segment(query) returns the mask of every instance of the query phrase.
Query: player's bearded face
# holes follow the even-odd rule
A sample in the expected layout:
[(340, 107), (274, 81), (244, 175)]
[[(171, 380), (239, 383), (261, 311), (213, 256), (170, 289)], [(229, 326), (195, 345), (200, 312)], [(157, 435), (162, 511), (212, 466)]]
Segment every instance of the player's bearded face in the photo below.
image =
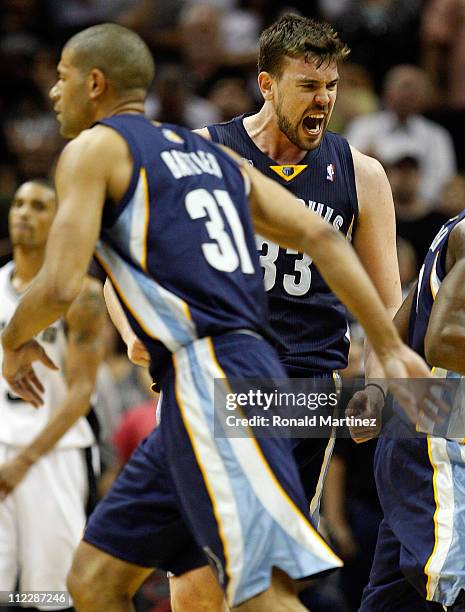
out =
[(320, 143), (330, 119), (336, 98), (338, 77), (337, 65), (333, 62), (319, 67), (313, 62), (306, 62), (304, 58), (285, 58), (283, 68), (280, 76), (275, 79), (275, 94), (273, 102), (277, 123), (279, 128), (293, 144), (303, 150), (310, 150), (316, 148)]

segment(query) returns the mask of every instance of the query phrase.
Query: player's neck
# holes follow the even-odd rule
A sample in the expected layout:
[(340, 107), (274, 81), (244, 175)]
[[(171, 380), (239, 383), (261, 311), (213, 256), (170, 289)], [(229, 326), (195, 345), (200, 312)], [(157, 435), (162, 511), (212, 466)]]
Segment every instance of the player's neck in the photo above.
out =
[(121, 114), (144, 114), (145, 110), (144, 102), (137, 98), (138, 99), (128, 99), (122, 100), (116, 99), (110, 100), (99, 108), (97, 113), (96, 120), (97, 121), (110, 116)]
[(44, 249), (26, 249), (18, 246), (14, 248), (14, 253), (13, 258), (15, 267), (12, 279), (12, 283), (15, 290), (19, 293), (24, 292), (38, 273), (43, 263), (44, 257)]
[(261, 151), (277, 163), (281, 165), (292, 164), (298, 164), (308, 152), (294, 145), (279, 128), (277, 123), (276, 116), (270, 104), (265, 102), (259, 113), (243, 118), (244, 127), (250, 137)]

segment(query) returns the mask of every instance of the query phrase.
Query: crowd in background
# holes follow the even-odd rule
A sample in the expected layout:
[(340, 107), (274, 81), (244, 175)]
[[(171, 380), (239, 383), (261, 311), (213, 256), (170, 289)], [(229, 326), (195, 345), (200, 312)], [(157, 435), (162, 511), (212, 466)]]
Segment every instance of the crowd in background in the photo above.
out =
[[(404, 291), (414, 281), (425, 252), (442, 223), (465, 207), (465, 0), (291, 0), (287, 3), (273, 0), (0, 0), (0, 262), (10, 257), (6, 218), (11, 196), (20, 183), (30, 178), (52, 176), (58, 153), (64, 145), (47, 95), (56, 78), (56, 66), (62, 44), (75, 32), (101, 21), (114, 21), (137, 30), (153, 50), (157, 63), (157, 74), (147, 104), (148, 115), (159, 120), (196, 128), (259, 109), (261, 101), (256, 82), (256, 60), (259, 32), (283, 13), (292, 11), (331, 22), (352, 50), (348, 63), (340, 67), (341, 83), (330, 129), (345, 135), (356, 148), (381, 160), (391, 184), (397, 216), (399, 266)], [(337, 445), (325, 499), (341, 501), (325, 505), (328, 532), (347, 565), (343, 573), (320, 586), (311, 610), (355, 610), (367, 575), (380, 514), (371, 471), (372, 444), (361, 448), (345, 442)], [(108, 356), (99, 381), (100, 410), (106, 424), (103, 447), (106, 470), (100, 486), (103, 493), (133, 449), (154, 424), (153, 402), (145, 376), (129, 363), (110, 323), (108, 329)], [(146, 586), (137, 609), (167, 610), (166, 585), (157, 577)], [(354, 329), (349, 376), (362, 376), (361, 340)]]

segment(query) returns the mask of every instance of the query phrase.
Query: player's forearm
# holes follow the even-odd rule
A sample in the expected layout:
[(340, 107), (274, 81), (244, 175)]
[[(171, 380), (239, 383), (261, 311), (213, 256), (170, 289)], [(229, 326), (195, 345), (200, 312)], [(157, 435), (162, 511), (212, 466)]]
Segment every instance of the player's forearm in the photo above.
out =
[(93, 385), (85, 382), (80, 383), (76, 382), (69, 389), (66, 397), (62, 404), (42, 431), (32, 442), (19, 453), (19, 458), (31, 465), (36, 462), (39, 458), (48, 453), (77, 421), (89, 411), (90, 403), (90, 399), (93, 389)]
[(128, 321), (124, 311), (112, 286), (108, 279), (107, 279), (104, 285), (104, 296), (107, 309), (111, 320), (123, 340), (127, 345), (130, 338), (134, 333)]
[(69, 306), (67, 303), (58, 301), (48, 286), (38, 276), (21, 300), (12, 318), (2, 333), (2, 344), (4, 349), (12, 351), (17, 349), (55, 321), (62, 316)]
[(328, 226), (327, 230), (321, 233), (319, 240), (315, 241), (312, 235), (304, 238), (298, 250), (306, 252), (310, 255), (330, 288), (336, 295), (349, 309), (362, 325), (370, 342), (377, 354), (381, 359), (400, 343), (400, 339), (390, 318), (379, 296), (355, 253), (344, 238)]
[(346, 467), (344, 462), (337, 455), (332, 458), (323, 490), (323, 505), (322, 510), (325, 517), (330, 523), (339, 525), (346, 523), (345, 508), (346, 474)]

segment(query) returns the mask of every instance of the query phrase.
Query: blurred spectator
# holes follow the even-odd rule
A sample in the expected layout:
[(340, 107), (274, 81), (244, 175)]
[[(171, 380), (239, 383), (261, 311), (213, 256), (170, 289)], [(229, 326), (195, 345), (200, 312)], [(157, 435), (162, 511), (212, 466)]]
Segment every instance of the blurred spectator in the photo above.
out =
[[(219, 121), (227, 121), (237, 116), (251, 111), (254, 106), (254, 102), (249, 94), (247, 90), (246, 82), (242, 79), (238, 78), (225, 78), (217, 81), (211, 89), (208, 98), (219, 114)], [(207, 126), (207, 123), (202, 124)]]
[(352, 1), (353, 0), (318, 0), (318, 5), (320, 14), (322, 19), (327, 20), (331, 22), (337, 21), (338, 17), (339, 19), (343, 13), (347, 11)]
[(463, 210), (465, 209), (465, 174), (458, 174), (445, 184), (442, 190), (437, 210), (441, 216), (442, 214), (441, 223), (459, 214)]
[(154, 394), (153, 398), (139, 405), (129, 408), (123, 415), (113, 437), (113, 441), (119, 461), (123, 464), (127, 462), (134, 451), (137, 447), (151, 432), (155, 428), (156, 422), (156, 408), (158, 399)]
[(127, 349), (113, 325), (109, 321), (106, 329), (105, 342), (106, 350), (105, 363), (108, 367), (112, 379), (117, 389), (119, 400), (118, 410), (114, 409), (118, 419), (127, 410), (131, 407), (142, 403), (151, 396), (151, 380), (146, 369), (136, 366), (130, 362), (127, 356)]
[(65, 0), (46, 0), (46, 8), (52, 27), (49, 29), (54, 32), (55, 37), (62, 43), (74, 33), (91, 25), (102, 22), (109, 21), (113, 21), (121, 11), (125, 10), (139, 3), (139, 0)]
[(375, 82), (375, 86), (378, 92), (385, 74), (393, 65), (404, 63), (416, 63), (419, 53), (419, 23), (422, 0), (350, 0), (343, 11), (334, 19), (334, 24), (352, 50), (351, 61), (361, 64), (367, 68)]
[(376, 112), (380, 106), (380, 102), (374, 90), (371, 78), (368, 72), (363, 66), (349, 62), (341, 64), (339, 68), (340, 80), (338, 87), (338, 96), (330, 124), (330, 129), (339, 133), (344, 132), (347, 124), (358, 116)]
[(350, 143), (363, 152), (373, 156), (388, 164), (405, 151), (411, 151), (419, 161), (421, 174), (420, 197), (430, 206), (434, 206), (444, 183), (456, 173), (455, 153), (450, 135), (443, 127), (421, 115), (431, 98), (431, 85), (426, 74), (419, 67), (403, 65), (395, 67), (387, 74), (384, 87), (384, 99), (386, 110), (357, 118), (349, 124), (345, 134)]
[(437, 221), (437, 212), (429, 210), (421, 195), (420, 187), (421, 177), (418, 158), (414, 154), (406, 151), (391, 159), (390, 163), (385, 165), (386, 172), (391, 186), (396, 213), (397, 229), (397, 234), (409, 242), (414, 248), (417, 261), (423, 261), (425, 254), (438, 230)]
[(160, 61), (159, 54), (168, 53), (176, 53), (181, 45), (181, 31), (179, 27), (179, 15), (186, 0), (135, 0), (130, 7), (120, 11), (115, 20), (122, 25), (137, 31), (157, 53), (156, 60)]
[(147, 101), (147, 115), (160, 121), (179, 124), (194, 129), (219, 121), (220, 117), (219, 111), (213, 103), (193, 94), (189, 88), (186, 77), (181, 68), (175, 65), (170, 65), (163, 68), (156, 79), (154, 95), (150, 94)]
[(221, 39), (221, 12), (214, 7), (206, 4), (194, 4), (185, 8), (181, 13), (180, 24), (182, 32), (182, 56), (187, 72), (195, 88), (199, 88), (203, 83), (213, 76), (222, 64), (224, 59), (224, 51)]
[(440, 95), (440, 105), (465, 111), (465, 4), (463, 0), (429, 0), (423, 14), (421, 31), (423, 43), (423, 65), (428, 72), (437, 91)]
[(39, 176), (49, 176), (56, 157), (62, 146), (62, 141), (60, 137), (56, 120), (50, 113), (43, 110), (37, 101), (31, 98), (22, 104), (19, 114), (8, 119), (5, 123), (5, 132), (8, 149), (15, 159), (20, 180), (25, 180)]
[(418, 272), (418, 260), (414, 249), (411, 243), (399, 236), (397, 238), (397, 252), (401, 285), (403, 298), (406, 297), (410, 289), (412, 283), (416, 280)]
[[(231, 67), (235, 72), (243, 70), (245, 75), (248, 68), (252, 68), (255, 64), (257, 59), (257, 46), (260, 27), (260, 21), (253, 11), (241, 11), (229, 13), (224, 13), (216, 6), (205, 3), (187, 4), (181, 13), (180, 20), (181, 34), (181, 55), (195, 92), (201, 95), (207, 91), (214, 81), (225, 74), (220, 71)], [(238, 28), (242, 30), (242, 45), (237, 46)]]

